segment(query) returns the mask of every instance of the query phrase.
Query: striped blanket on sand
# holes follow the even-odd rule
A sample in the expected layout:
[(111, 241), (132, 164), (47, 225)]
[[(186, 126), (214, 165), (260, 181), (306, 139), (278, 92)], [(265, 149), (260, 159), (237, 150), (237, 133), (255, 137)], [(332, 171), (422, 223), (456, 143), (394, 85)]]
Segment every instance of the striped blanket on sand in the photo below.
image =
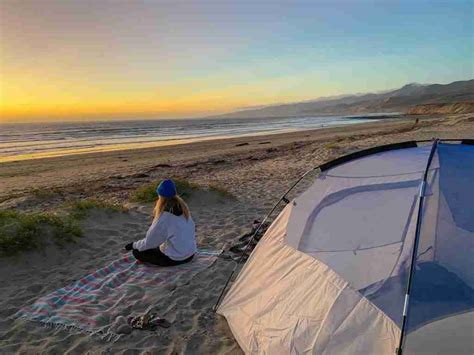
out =
[(74, 283), (40, 298), (33, 304), (20, 309), (12, 318), (38, 322), (47, 326), (99, 335), (106, 340), (116, 340), (121, 336), (111, 331), (111, 325), (117, 317), (121, 315), (126, 317), (140, 309), (154, 305), (159, 298), (169, 293), (171, 287), (187, 282), (198, 273), (213, 264), (220, 252), (199, 250), (191, 262), (173, 267), (159, 267), (138, 262), (132, 255), (128, 254), (91, 274), (85, 276)]

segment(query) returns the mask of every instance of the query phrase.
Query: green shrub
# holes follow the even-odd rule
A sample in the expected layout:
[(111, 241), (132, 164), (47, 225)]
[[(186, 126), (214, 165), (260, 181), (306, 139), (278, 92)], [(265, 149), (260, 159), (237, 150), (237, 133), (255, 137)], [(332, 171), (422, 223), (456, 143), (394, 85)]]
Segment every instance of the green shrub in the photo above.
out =
[(46, 243), (45, 236), (51, 233), (54, 241), (58, 246), (63, 246), (68, 242), (73, 242), (83, 235), (81, 228), (78, 226), (75, 220), (69, 217), (62, 217), (48, 213), (24, 213), (11, 210), (4, 210), (0, 212), (0, 255), (14, 255), (24, 251), (38, 249), (45, 246)]
[(172, 180), (175, 182), (178, 193), (181, 197), (186, 198), (184, 199), (189, 198), (192, 194), (194, 192), (202, 189), (199, 185), (191, 182), (185, 181), (187, 180), (175, 179), (177, 180)]
[(82, 219), (86, 217), (91, 210), (103, 210), (117, 212), (122, 212), (126, 211), (126, 208), (120, 204), (112, 203), (103, 200), (93, 199), (81, 199), (83, 200), (74, 201), (70, 206), (70, 214), (73, 218), (78, 219)]
[(325, 144), (322, 146), (326, 149), (333, 150), (338, 149), (341, 147), (335, 142), (330, 142)]
[[(209, 191), (214, 193), (222, 197), (227, 198), (235, 198), (235, 196), (225, 188), (215, 185), (211, 185), (207, 188), (191, 182), (185, 180), (179, 179), (173, 179), (174, 183), (175, 182), (178, 193), (182, 198), (187, 199), (196, 191)], [(131, 201), (135, 202), (146, 203), (151, 203), (157, 200), (157, 196), (156, 189), (159, 183), (160, 182), (154, 182), (147, 184), (140, 187), (132, 193), (131, 197)]]
[(155, 201), (157, 197), (156, 191), (156, 183), (149, 183), (151, 184), (147, 184), (140, 187), (132, 193), (131, 199), (133, 202), (137, 202), (148, 203)]
[[(156, 201), (157, 197), (156, 189), (159, 183), (160, 182), (153, 182), (142, 186), (133, 192), (131, 199), (133, 202), (150, 203)], [(177, 190), (179, 195), (185, 199), (190, 197), (193, 192), (200, 189), (199, 185), (189, 182), (185, 180), (177, 179), (173, 179), (176, 185)]]

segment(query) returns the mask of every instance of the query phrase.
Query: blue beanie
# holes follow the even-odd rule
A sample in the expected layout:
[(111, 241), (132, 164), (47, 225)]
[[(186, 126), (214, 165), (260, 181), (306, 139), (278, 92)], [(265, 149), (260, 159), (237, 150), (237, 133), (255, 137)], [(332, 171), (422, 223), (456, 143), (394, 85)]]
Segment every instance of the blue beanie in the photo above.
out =
[(175, 183), (170, 179), (166, 179), (161, 182), (158, 186), (156, 191), (159, 196), (162, 196), (168, 198), (174, 197), (177, 194), (176, 187)]

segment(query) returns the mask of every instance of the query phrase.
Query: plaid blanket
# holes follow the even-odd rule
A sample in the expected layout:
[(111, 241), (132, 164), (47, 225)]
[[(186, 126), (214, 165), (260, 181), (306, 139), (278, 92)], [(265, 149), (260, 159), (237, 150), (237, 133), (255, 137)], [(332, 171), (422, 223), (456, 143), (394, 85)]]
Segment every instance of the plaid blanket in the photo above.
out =
[(116, 317), (121, 315), (128, 316), (137, 309), (142, 309), (153, 305), (160, 296), (169, 293), (170, 287), (187, 282), (198, 273), (213, 264), (221, 252), (199, 250), (192, 262), (172, 267), (159, 267), (138, 262), (132, 255), (128, 254), (91, 274), (85, 276), (74, 283), (40, 298), (33, 304), (20, 309), (12, 318), (38, 322), (44, 325), (73, 331), (76, 330), (98, 335), (109, 340), (116, 340), (121, 336), (113, 332), (110, 328)]

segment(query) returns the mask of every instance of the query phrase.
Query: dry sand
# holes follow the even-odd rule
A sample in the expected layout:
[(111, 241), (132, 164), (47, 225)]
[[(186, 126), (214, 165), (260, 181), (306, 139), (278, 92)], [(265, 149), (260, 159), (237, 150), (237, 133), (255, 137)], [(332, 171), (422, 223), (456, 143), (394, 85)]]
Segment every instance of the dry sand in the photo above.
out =
[(290, 185), (306, 170), (332, 158), (367, 147), (414, 139), (449, 138), (474, 138), (474, 114), (422, 120), (416, 127), (413, 119), (391, 120), (338, 128), (213, 141), (177, 146), (73, 156), (0, 164), (0, 208), (15, 208), (28, 211), (40, 211), (56, 209), (65, 202), (90, 197), (112, 200), (126, 205), (131, 209), (125, 213), (96, 211), (81, 223), (86, 236), (77, 244), (60, 250), (52, 246), (41, 252), (32, 252), (16, 258), (0, 258), (0, 353), (50, 353), (67, 354), (84, 353), (235, 354), (242, 353), (223, 319), (212, 312), (212, 307), (234, 265), (231, 261), (222, 259), (187, 283), (175, 289), (171, 295), (157, 296), (155, 307), (161, 315), (174, 324), (168, 329), (160, 329), (154, 333), (136, 331), (115, 343), (110, 343), (82, 334), (73, 334), (62, 330), (48, 329), (33, 323), (6, 319), (21, 307), (32, 303), (39, 297), (66, 285), (117, 258), (121, 247), (126, 243), (143, 237), (150, 221), (151, 205), (130, 204), (129, 196), (138, 186), (167, 177), (178, 177), (202, 185), (220, 186), (235, 195), (236, 199), (226, 198), (210, 193), (198, 193), (191, 197), (189, 202), (197, 227), (198, 242), (200, 246), (217, 249), (234, 242), (242, 234), (248, 231), (253, 219), (262, 217)]

